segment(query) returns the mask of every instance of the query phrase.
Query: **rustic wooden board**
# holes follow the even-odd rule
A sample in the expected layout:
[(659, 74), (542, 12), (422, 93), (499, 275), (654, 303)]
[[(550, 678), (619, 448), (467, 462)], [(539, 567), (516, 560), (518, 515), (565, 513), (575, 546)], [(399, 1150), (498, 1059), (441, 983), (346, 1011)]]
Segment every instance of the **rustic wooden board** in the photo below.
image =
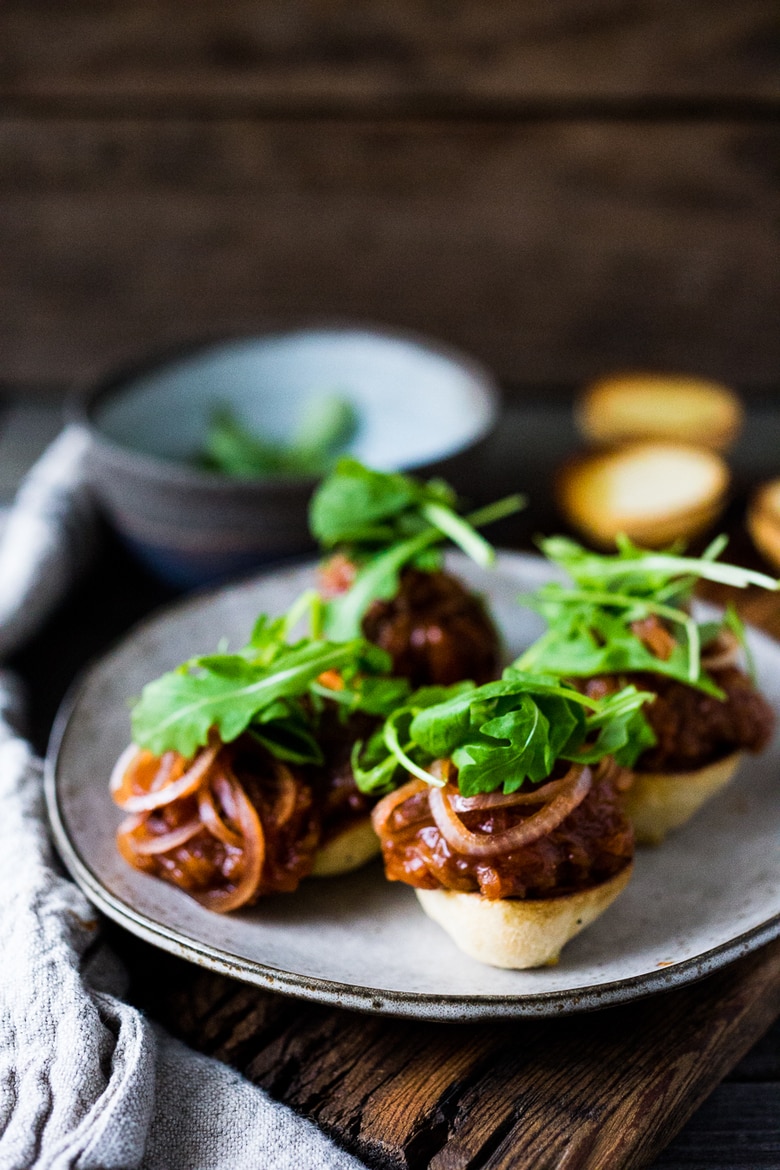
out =
[(253, 101), (268, 107), (366, 108), (418, 108), (421, 101), (456, 109), (478, 102), (502, 109), (539, 101), (709, 99), (778, 96), (780, 89), (776, 67), (776, 11), (772, 0), (691, 0), (683, 5), (670, 0), (602, 0), (597, 5), (588, 0), (485, 0), (477, 6), (468, 0), (363, 0), (333, 4), (332, 0), (223, 0), (218, 5), (211, 0), (70, 0), (67, 4), (30, 0), (5, 0), (0, 11), (0, 96), (56, 99), (59, 108), (78, 107), (84, 98), (98, 99), (111, 109), (169, 108), (171, 101), (186, 106)]
[(410, 326), (460, 345), (487, 361), (506, 381), (573, 385), (605, 368), (642, 364), (708, 372), (744, 387), (772, 385), (780, 362), (778, 254), (774, 165), (780, 146), (778, 127), (741, 122), (565, 121), (538, 123), (457, 120), (355, 121), (4, 118), (0, 131), (0, 383), (63, 385), (102, 365), (185, 337), (326, 313)]
[(235, 1066), (273, 1095), (307, 1116), (377, 1170), (591, 1170), (647, 1166), (730, 1069), (780, 1014), (780, 944), (775, 944), (694, 985), (619, 1008), (552, 1021), (469, 1025), (439, 1025), (374, 1018), (279, 998), (118, 939), (136, 973), (135, 996), (158, 1019), (193, 1046)]

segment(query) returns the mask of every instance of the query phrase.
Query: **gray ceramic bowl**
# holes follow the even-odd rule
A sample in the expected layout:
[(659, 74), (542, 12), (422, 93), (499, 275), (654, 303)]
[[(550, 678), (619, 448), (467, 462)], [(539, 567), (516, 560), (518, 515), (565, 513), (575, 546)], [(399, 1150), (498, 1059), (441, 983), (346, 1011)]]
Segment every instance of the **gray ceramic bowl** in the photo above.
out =
[(497, 413), (497, 394), (491, 375), (469, 358), (409, 334), (355, 327), (332, 326), (234, 339), (200, 347), (116, 376), (80, 397), (75, 409), (91, 435), (91, 483), (110, 521), (146, 564), (171, 583), (187, 586), (216, 581), (259, 564), (301, 553), (311, 547), (307, 524), (307, 504), (317, 480), (307, 477), (237, 480), (192, 466), (216, 403), (227, 403), (256, 433), (282, 441), (290, 435), (307, 399), (321, 392), (341, 393), (356, 406), (360, 426), (350, 449), (361, 460), (380, 469), (412, 469), (455, 474), (465, 454), (490, 432)]

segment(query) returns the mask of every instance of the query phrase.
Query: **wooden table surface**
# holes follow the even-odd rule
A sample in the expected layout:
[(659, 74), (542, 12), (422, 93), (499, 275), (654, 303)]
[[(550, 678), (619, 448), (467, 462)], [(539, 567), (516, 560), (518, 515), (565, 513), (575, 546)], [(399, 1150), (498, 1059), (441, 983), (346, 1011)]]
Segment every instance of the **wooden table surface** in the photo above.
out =
[[(694, 985), (618, 1008), (558, 1020), (479, 1025), (429, 1025), (357, 1015), (259, 991), (164, 955), (114, 926), (107, 926), (115, 946), (131, 970), (133, 1000), (192, 1045), (231, 1063), (274, 1095), (313, 1119), (372, 1166), (472, 1170), (523, 1167), (541, 1170), (632, 1166), (747, 1168), (780, 1166), (780, 1027), (772, 1023), (780, 1013), (780, 944), (773, 944)], [(13, 663), (30, 685), (33, 737), (42, 747), (58, 702), (77, 669), (137, 619), (171, 595), (136, 567), (106, 532), (99, 557), (85, 580)], [(780, 605), (772, 596), (748, 595), (741, 598), (746, 615), (780, 637)], [(506, 539), (526, 545), (531, 524), (546, 519), (535, 514)], [(740, 537), (731, 549), (736, 560), (755, 556)], [(536, 467), (537, 499), (547, 497)], [(738, 528), (738, 496), (728, 521)]]

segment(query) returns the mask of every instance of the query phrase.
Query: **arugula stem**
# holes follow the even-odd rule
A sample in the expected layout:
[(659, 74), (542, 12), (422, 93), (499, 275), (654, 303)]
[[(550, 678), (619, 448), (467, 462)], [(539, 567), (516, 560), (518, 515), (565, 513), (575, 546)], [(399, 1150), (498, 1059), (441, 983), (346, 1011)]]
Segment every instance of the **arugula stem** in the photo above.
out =
[(308, 612), (310, 616), (310, 623), (313, 638), (317, 639), (321, 637), (321, 632), (315, 632), (315, 624), (321, 624), (322, 597), (316, 589), (308, 589), (297, 598), (284, 616), (284, 640), (288, 641), (291, 633), (297, 624)]
[(724, 532), (714, 538), (701, 555), (701, 560), (713, 561), (717, 560), (728, 544), (728, 536)]
[(386, 722), (383, 732), (384, 741), (388, 749), (398, 762), (411, 773), (424, 782), (431, 786), (442, 788), (446, 785), (446, 781), (436, 776), (417, 765), (408, 755), (400, 743), (392, 715)]
[(687, 635), (689, 656), (688, 677), (691, 682), (696, 682), (700, 674), (701, 668), (700, 664), (701, 648), (698, 626), (692, 617), (688, 616), (684, 623)]
[[(361, 620), (372, 601), (390, 598), (398, 587), (397, 575), (405, 564), (427, 548), (446, 539), (451, 534), (436, 525), (378, 554), (361, 569), (351, 587), (347, 592), (331, 600), (326, 606), (323, 627), (327, 635), (336, 642), (360, 636)], [(486, 524), (517, 511), (524, 503), (523, 496), (513, 495), (481, 509), (464, 518), (468, 525)], [(475, 533), (471, 533), (475, 541), (483, 540)]]
[(526, 506), (527, 500), (523, 494), (515, 493), (467, 514), (464, 518), (473, 528), (482, 527), (507, 517), (522, 509)]
[(440, 504), (429, 502), (422, 505), (421, 513), (431, 524), (461, 548), (463, 552), (482, 567), (487, 568), (495, 562), (495, 552), (491, 545), (462, 518), (450, 509)]
[(780, 590), (780, 581), (758, 571), (706, 559), (679, 557), (666, 554), (649, 554), (634, 560), (622, 559), (604, 560), (596, 567), (589, 565), (589, 574), (596, 578), (609, 578), (633, 575), (637, 572), (661, 572), (667, 574), (691, 574), (696, 577), (739, 588), (746, 588), (752, 584), (774, 592)]
[(661, 604), (646, 598), (615, 593), (580, 590), (566, 590), (566, 598), (602, 606), (628, 609), (637, 608), (644, 609), (684, 627), (688, 649), (688, 677), (691, 682), (696, 682), (700, 674), (700, 641), (698, 627), (694, 619), (683, 610)]

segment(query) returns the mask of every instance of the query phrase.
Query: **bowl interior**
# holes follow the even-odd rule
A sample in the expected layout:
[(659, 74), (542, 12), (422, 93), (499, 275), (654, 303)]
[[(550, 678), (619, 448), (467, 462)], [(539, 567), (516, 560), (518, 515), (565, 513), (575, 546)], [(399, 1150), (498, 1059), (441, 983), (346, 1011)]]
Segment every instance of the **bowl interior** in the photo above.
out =
[(380, 469), (417, 466), (435, 462), (472, 444), (489, 430), (495, 415), (495, 395), (489, 377), (475, 364), (400, 336), (356, 329), (323, 329), (230, 341), (199, 350), (133, 377), (95, 401), (91, 418), (98, 431), (118, 445), (166, 460), (188, 460), (198, 451), (214, 406), (227, 403), (247, 426), (268, 439), (287, 440), (292, 435), (307, 400), (326, 393), (350, 399), (359, 414), (359, 430), (349, 449), (361, 460)]

